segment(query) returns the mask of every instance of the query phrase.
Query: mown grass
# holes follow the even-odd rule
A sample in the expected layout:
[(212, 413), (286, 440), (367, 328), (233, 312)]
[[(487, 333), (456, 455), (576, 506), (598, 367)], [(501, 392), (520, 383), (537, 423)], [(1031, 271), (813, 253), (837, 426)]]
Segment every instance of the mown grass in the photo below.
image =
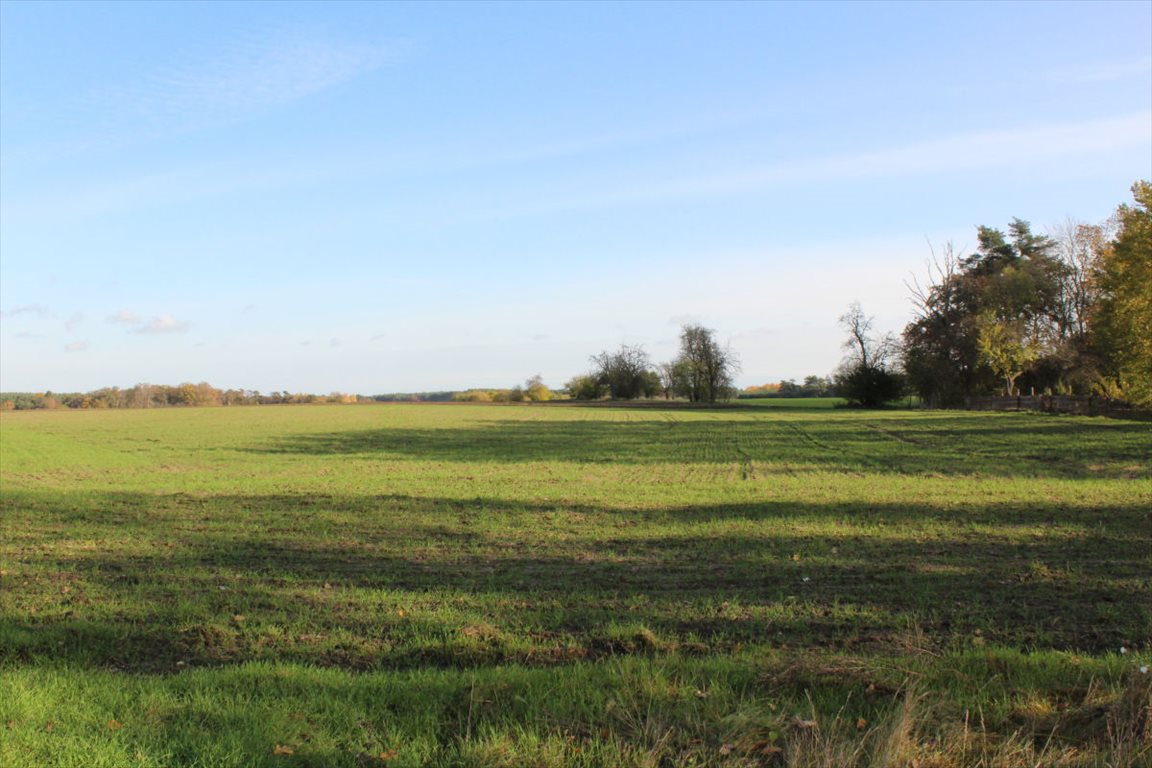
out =
[(1115, 764), (1147, 757), (1148, 679), (1139, 669), (1152, 661), (1152, 427), (1143, 422), (1018, 414), (734, 408), (718, 409), (390, 405), (5, 414), (0, 419), (0, 765), (872, 765)]

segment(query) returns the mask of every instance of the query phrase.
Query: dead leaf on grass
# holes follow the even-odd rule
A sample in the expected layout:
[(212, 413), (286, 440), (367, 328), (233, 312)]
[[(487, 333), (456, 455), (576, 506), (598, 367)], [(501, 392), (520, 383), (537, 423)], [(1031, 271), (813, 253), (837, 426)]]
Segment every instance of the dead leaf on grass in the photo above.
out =
[(295, 752), (294, 748), (289, 746), (276, 744), (272, 751), (272, 755), (293, 755)]

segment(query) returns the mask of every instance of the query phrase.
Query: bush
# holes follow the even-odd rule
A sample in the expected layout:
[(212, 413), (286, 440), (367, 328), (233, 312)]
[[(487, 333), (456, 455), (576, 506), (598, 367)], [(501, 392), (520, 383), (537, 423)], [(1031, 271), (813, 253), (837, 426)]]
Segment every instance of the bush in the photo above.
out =
[(904, 391), (904, 377), (899, 373), (880, 367), (858, 363), (838, 373), (834, 379), (839, 395), (847, 400), (852, 405), (869, 408), (876, 408), (901, 397)]

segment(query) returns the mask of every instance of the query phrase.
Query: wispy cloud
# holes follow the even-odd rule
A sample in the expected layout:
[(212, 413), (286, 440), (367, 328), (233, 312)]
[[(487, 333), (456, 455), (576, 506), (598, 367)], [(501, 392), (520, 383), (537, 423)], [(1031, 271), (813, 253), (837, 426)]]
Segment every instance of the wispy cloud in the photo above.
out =
[(76, 342), (69, 343), (64, 346), (65, 352), (72, 353), (88, 351), (89, 347), (89, 341), (78, 341)]
[(64, 326), (67, 331), (72, 331), (85, 320), (85, 315), (82, 313), (75, 313), (65, 321)]
[(848, 153), (812, 157), (723, 173), (650, 179), (626, 186), (599, 183), (568, 194), (542, 198), (503, 210), (491, 209), (472, 218), (496, 219), (577, 209), (633, 204), (644, 204), (726, 194), (764, 187), (854, 179), (888, 178), (1020, 168), (1036, 162), (1068, 157), (1087, 156), (1149, 146), (1152, 133), (1152, 111), (1081, 122), (1045, 124), (1009, 130), (975, 132), (927, 139), (895, 147), (864, 149)]
[(289, 103), (336, 86), (379, 68), (396, 54), (399, 44), (345, 43), (320, 40), (301, 30), (274, 30), (266, 33), (233, 39), (208, 55), (190, 59), (148, 73), (141, 82), (127, 86), (105, 89), (91, 94), (90, 100), (106, 109), (119, 110), (149, 121), (194, 122), (247, 115), (267, 108)]
[(1123, 80), (1134, 77), (1152, 75), (1152, 55), (1130, 59), (1099, 62), (1075, 68), (1057, 70), (1052, 75), (1052, 79), (1061, 82), (1068, 82), (1084, 84), (1089, 83), (1099, 83)]
[(123, 309), (107, 317), (108, 322), (114, 324), (135, 326), (141, 324), (142, 320), (140, 316), (128, 310)]
[[(812, 158), (734, 174), (690, 179), (664, 187), (665, 194), (679, 195), (775, 184), (819, 181), (831, 179), (887, 177), (1015, 167), (1035, 160), (1097, 153), (1135, 146), (1147, 146), (1152, 132), (1152, 113), (1145, 112), (1116, 118), (1070, 123), (1049, 124), (1011, 130), (976, 132), (925, 140), (903, 146)], [(658, 190), (642, 190), (643, 193), (658, 194)]]
[(0, 311), (0, 318), (9, 318), (24, 315), (29, 315), (39, 317), (44, 317), (50, 314), (49, 308), (43, 305), (37, 304), (26, 304), (16, 306), (9, 310)]
[(148, 335), (153, 334), (172, 334), (185, 333), (190, 327), (190, 323), (177, 320), (169, 314), (164, 314), (154, 318), (132, 330), (131, 333)]

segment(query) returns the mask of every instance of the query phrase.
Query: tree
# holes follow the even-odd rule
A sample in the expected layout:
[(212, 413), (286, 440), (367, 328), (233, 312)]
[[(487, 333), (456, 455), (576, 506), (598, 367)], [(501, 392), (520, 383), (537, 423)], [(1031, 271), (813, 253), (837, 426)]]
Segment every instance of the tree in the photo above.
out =
[(878, 337), (873, 334), (874, 318), (865, 315), (860, 304), (853, 301), (846, 313), (839, 318), (840, 325), (847, 331), (848, 337), (842, 346), (848, 353), (849, 360), (853, 363), (867, 367), (886, 367), (898, 350), (898, 344), (892, 334), (888, 333)]
[(1017, 394), (1016, 381), (1028, 366), (1038, 358), (1039, 354), (1038, 344), (1029, 337), (1023, 323), (1018, 320), (1001, 320), (990, 311), (982, 314), (978, 320), (979, 335), (978, 345), (982, 360), (992, 368), (995, 373), (1005, 381), (1005, 395), (1010, 396)]
[(665, 399), (671, 399), (676, 392), (677, 382), (677, 364), (675, 360), (663, 362), (657, 365), (655, 372), (657, 376), (659, 385), (659, 391)]
[(599, 400), (607, 394), (605, 387), (591, 374), (576, 375), (566, 383), (565, 388), (572, 399), (583, 400)]
[(904, 382), (902, 377), (892, 364), (898, 352), (898, 345), (893, 334), (876, 335), (873, 331), (874, 321), (872, 317), (865, 315), (859, 303), (853, 302), (846, 313), (839, 318), (839, 322), (849, 335), (843, 345), (847, 355), (835, 377), (835, 383), (840, 395), (853, 404), (865, 407), (878, 407), (899, 397), (903, 390)]
[[(1058, 342), (1067, 323), (1065, 282), (1068, 270), (1057, 254), (1057, 242), (1048, 236), (1032, 234), (1028, 221), (1012, 219), (1007, 234), (988, 227), (978, 227), (978, 249), (966, 258), (958, 258), (950, 245), (944, 249), (943, 258), (930, 265), (930, 284), (926, 288), (914, 282), (911, 291), (918, 316), (903, 330), (904, 367), (910, 382), (927, 402), (937, 405), (956, 404), (974, 392), (994, 390), (999, 378), (980, 351), (980, 315), (991, 311), (999, 321), (1023, 325), (1026, 335), (1040, 344), (1040, 350), (1051, 358), (1051, 369), (1062, 371)], [(1038, 368), (1031, 365), (1024, 375), (1034, 375), (1033, 384), (1053, 384), (1037, 380)]]
[(1079, 342), (1087, 340), (1091, 312), (1099, 297), (1098, 273), (1111, 247), (1111, 242), (1117, 234), (1118, 218), (1114, 216), (1102, 224), (1090, 224), (1069, 219), (1055, 228), (1056, 254), (1064, 267), (1064, 278), (1061, 285), (1061, 335)]
[(544, 402), (552, 399), (553, 395), (552, 391), (543, 383), (542, 378), (539, 374), (532, 377), (526, 381), (524, 388), (525, 399), (536, 402)]
[(1135, 404), (1152, 405), (1152, 182), (1140, 181), (1131, 187), (1136, 205), (1121, 205), (1117, 213), (1118, 231), (1115, 239), (1100, 261), (1097, 274), (1101, 296), (1092, 322), (1092, 334), (1106, 361), (1109, 376), (1108, 382), (1119, 394)]
[(603, 352), (590, 358), (594, 368), (592, 375), (600, 385), (607, 389), (610, 396), (615, 399), (632, 399), (655, 394), (650, 373), (652, 367), (646, 351), (640, 345), (621, 345), (616, 352)]
[(672, 364), (671, 375), (676, 391), (693, 402), (715, 402), (719, 399), (729, 399), (734, 391), (734, 375), (739, 369), (739, 362), (734, 352), (727, 346), (722, 347), (716, 339), (714, 330), (697, 325), (686, 325), (681, 328), (680, 340), (681, 344), (680, 355)]

